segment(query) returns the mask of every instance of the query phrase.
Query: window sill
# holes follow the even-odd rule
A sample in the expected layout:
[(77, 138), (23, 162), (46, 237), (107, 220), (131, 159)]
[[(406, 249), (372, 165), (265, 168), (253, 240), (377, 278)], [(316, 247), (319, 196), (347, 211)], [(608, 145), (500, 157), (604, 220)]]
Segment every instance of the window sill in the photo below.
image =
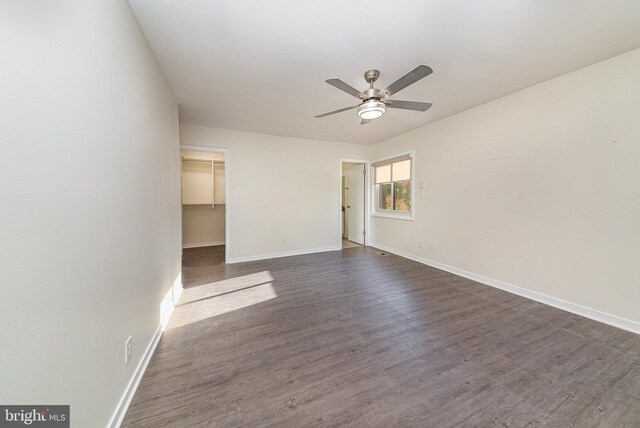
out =
[(387, 218), (401, 220), (410, 221), (414, 221), (414, 217), (412, 213), (387, 212), (374, 211), (374, 212), (370, 215), (374, 217)]

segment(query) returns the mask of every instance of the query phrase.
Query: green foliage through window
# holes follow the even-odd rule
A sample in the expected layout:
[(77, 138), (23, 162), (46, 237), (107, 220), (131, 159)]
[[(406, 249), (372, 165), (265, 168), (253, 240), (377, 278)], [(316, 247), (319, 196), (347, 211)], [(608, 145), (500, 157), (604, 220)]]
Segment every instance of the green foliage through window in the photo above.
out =
[(379, 184), (379, 199), (378, 197), (379, 204), (378, 208), (385, 210), (392, 210), (392, 183)]
[(394, 183), (394, 193), (395, 197), (394, 202), (394, 210), (407, 211), (411, 211), (411, 190), (410, 181), (405, 181), (403, 182), (398, 182)]

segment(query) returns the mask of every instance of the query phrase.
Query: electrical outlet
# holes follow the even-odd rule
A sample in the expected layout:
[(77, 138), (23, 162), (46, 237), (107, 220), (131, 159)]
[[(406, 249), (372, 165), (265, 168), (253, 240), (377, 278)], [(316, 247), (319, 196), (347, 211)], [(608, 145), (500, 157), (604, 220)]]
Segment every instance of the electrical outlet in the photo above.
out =
[(429, 249), (430, 252), (434, 252), (434, 245), (435, 244), (431, 243)]
[(285, 239), (287, 238), (283, 238), (282, 240), (282, 244), (283, 246), (286, 245), (287, 240)]
[(132, 356), (132, 336), (129, 336), (125, 342), (125, 364), (128, 364)]
[(422, 241), (420, 241), (418, 245), (419, 248), (422, 249), (424, 248), (424, 242)]

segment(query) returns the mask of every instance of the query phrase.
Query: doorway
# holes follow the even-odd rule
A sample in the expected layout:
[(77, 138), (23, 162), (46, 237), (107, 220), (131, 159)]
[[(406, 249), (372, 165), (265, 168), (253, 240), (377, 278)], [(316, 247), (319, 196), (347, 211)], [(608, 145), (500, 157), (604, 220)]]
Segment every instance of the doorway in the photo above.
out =
[(342, 249), (358, 247), (366, 245), (367, 221), (366, 211), (367, 169), (367, 163), (364, 161), (341, 161), (341, 235)]
[(184, 146), (180, 146), (181, 181), (181, 202), (183, 265), (183, 282), (189, 282), (189, 270), (190, 261), (194, 263), (206, 263), (212, 266), (218, 265), (223, 266), (229, 257), (229, 234), (230, 220), (228, 215), (229, 193), (229, 165), (227, 157), (227, 150), (201, 146)]

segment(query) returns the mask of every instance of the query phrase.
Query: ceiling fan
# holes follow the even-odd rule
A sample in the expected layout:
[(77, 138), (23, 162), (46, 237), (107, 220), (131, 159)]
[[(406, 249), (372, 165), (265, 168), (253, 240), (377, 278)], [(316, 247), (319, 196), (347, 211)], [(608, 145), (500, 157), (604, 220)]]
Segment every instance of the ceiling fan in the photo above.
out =
[(361, 92), (339, 79), (335, 78), (326, 80), (327, 83), (361, 100), (359, 104), (347, 107), (315, 116), (316, 118), (320, 118), (356, 108), (358, 116), (362, 119), (361, 124), (366, 124), (383, 115), (387, 107), (401, 109), (419, 111), (423, 112), (429, 109), (433, 105), (429, 103), (409, 101), (389, 100), (388, 98), (401, 90), (434, 72), (432, 69), (425, 65), (420, 65), (393, 83), (385, 89), (381, 90), (374, 88), (373, 84), (378, 78), (381, 73), (377, 70), (369, 70), (364, 74), (364, 78), (370, 85), (369, 89)]

